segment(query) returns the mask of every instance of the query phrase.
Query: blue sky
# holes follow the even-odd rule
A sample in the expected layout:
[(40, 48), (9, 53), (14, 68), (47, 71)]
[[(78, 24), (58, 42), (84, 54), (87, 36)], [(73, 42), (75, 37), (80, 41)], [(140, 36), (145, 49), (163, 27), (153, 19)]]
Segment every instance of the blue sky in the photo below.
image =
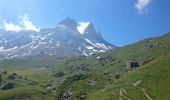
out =
[(26, 21), (21, 23), (26, 23), (24, 28), (30, 28), (25, 26), (32, 25), (31, 29), (36, 27), (43, 28), (47, 27), (54, 28), (57, 24), (60, 21), (68, 16), (75, 19), (79, 22), (80, 21), (88, 21), (92, 22), (95, 26), (97, 30), (101, 32), (103, 37), (109, 42), (116, 45), (121, 46), (133, 43), (148, 37), (158, 36), (170, 31), (170, 0), (0, 0), (0, 27), (3, 28), (5, 22), (16, 24), (21, 24), (19, 20), (20, 20), (20, 16), (25, 16)]

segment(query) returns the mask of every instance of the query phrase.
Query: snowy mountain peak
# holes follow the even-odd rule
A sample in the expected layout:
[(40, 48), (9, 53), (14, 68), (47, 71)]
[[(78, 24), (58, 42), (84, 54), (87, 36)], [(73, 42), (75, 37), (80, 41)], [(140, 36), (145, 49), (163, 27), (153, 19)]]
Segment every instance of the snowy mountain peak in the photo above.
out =
[(75, 30), (77, 26), (77, 24), (74, 19), (72, 19), (69, 17), (67, 17), (67, 18), (63, 20), (60, 22), (59, 22), (58, 26), (63, 26), (69, 28), (73, 30)]
[(114, 48), (116, 47), (112, 45), (105, 41), (102, 37), (100, 33), (96, 32), (95, 28), (92, 23), (88, 22), (81, 22), (79, 23), (75, 22), (75, 20), (68, 17), (60, 22), (58, 24), (56, 28), (48, 28), (42, 29), (38, 32), (34, 31), (27, 31), (27, 30), (16, 32), (1, 30), (0, 31), (0, 59), (5, 58), (12, 58), (30, 56), (58, 56), (63, 56), (67, 57), (74, 56), (88, 56), (96, 53), (108, 51), (109, 50)]
[(84, 34), (85, 31), (88, 26), (89, 26), (90, 22), (79, 22), (77, 27), (77, 31), (78, 30), (80, 34)]

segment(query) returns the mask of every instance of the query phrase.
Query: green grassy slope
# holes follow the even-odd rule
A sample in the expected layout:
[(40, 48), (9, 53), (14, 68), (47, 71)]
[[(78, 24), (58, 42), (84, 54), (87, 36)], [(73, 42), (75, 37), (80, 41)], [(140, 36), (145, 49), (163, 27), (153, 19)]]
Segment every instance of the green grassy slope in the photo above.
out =
[[(128, 92), (123, 94), (127, 96), (127, 97), (133, 100), (147, 100), (147, 98), (142, 90), (143, 89), (145, 89), (146, 93), (154, 100), (169, 100), (170, 96), (169, 97), (170, 87), (170, 64), (170, 54), (167, 54), (167, 55), (159, 57), (150, 63), (139, 68), (135, 70), (133, 70), (129, 72), (121, 78), (114, 82), (110, 85), (108, 85), (104, 88), (90, 95), (89, 99), (95, 99), (95, 97), (99, 97), (99, 98), (96, 99), (103, 100), (103, 98), (111, 98), (116, 100), (120, 98), (120, 90), (122, 89)], [(136, 83), (138, 86), (134, 86), (132, 85)], [(138, 82), (140, 83), (137, 84), (137, 81)], [(101, 95), (102, 98), (100, 98)]]
[[(129, 98), (132, 99), (147, 100), (149, 97), (147, 98), (141, 89), (140, 87), (138, 90), (138, 86), (134, 87), (132, 84), (136, 82), (141, 81), (142, 82), (138, 85), (142, 85), (142, 88), (146, 89), (147, 93), (151, 95), (150, 97), (155, 99), (161, 100), (163, 99), (168, 100), (168, 94), (170, 90), (169, 86), (170, 86), (169, 81), (170, 83), (169, 79), (170, 75), (169, 76), (170, 69), (169, 65), (170, 61), (169, 55), (170, 51), (170, 35), (169, 33), (165, 35), (160, 37), (148, 39), (138, 42), (138, 43), (127, 46), (102, 54), (99, 55), (102, 56), (109, 56), (107, 55), (114, 57), (116, 60), (104, 66), (98, 66), (98, 68), (92, 73), (99, 76), (97, 76), (97, 77), (102, 76), (104, 77), (99, 79), (104, 81), (104, 83), (99, 85), (103, 86), (96, 91), (90, 92), (88, 97), (87, 95), (87, 99), (97, 99), (101, 100), (106, 99), (114, 99), (116, 100), (120, 98), (120, 93), (119, 93), (121, 89), (126, 89), (127, 94), (123, 93)], [(147, 60), (148, 60), (148, 62), (135, 70), (125, 68), (124, 66), (125, 62), (131, 60), (131, 59), (135, 59), (136, 61)], [(119, 73), (122, 77), (119, 79), (115, 79), (113, 75), (117, 73)], [(110, 72), (108, 73), (111, 74), (111, 78), (110, 76), (104, 76), (105, 71), (106, 72)], [(110, 78), (113, 83), (109, 84), (111, 82), (105, 80)], [(88, 58), (89, 59), (92, 57)], [(93, 63), (95, 62), (94, 60)], [(98, 98), (95, 97), (100, 97)]]

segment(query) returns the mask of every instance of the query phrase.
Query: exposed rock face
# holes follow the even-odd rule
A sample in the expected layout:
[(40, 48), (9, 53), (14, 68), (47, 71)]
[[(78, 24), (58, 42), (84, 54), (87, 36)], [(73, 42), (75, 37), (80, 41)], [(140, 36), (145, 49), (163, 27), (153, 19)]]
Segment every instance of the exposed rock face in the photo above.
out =
[(150, 48), (158, 47), (162, 47), (162, 44), (160, 43), (149, 43), (148, 46)]
[(2, 77), (0, 73), (0, 84), (2, 81)]
[(56, 77), (61, 77), (65, 75), (63, 72), (59, 72), (54, 75)]
[(14, 88), (14, 83), (5, 83), (2, 87), (1, 89), (4, 90), (6, 90)]
[(132, 68), (139, 67), (139, 63), (135, 61), (129, 61), (131, 62), (126, 62), (126, 67)]

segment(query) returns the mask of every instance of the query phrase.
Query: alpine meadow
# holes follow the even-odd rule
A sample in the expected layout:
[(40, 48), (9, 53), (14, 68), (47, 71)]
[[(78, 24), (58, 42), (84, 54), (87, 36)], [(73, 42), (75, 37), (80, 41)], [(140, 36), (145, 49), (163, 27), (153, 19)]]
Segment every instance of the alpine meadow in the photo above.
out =
[(7, 0), (0, 0), (0, 100), (170, 100), (170, 15), (170, 0), (131, 0), (127, 1), (121, 0), (69, 0), (31, 0), (27, 1), (15, 0), (11, 1)]

